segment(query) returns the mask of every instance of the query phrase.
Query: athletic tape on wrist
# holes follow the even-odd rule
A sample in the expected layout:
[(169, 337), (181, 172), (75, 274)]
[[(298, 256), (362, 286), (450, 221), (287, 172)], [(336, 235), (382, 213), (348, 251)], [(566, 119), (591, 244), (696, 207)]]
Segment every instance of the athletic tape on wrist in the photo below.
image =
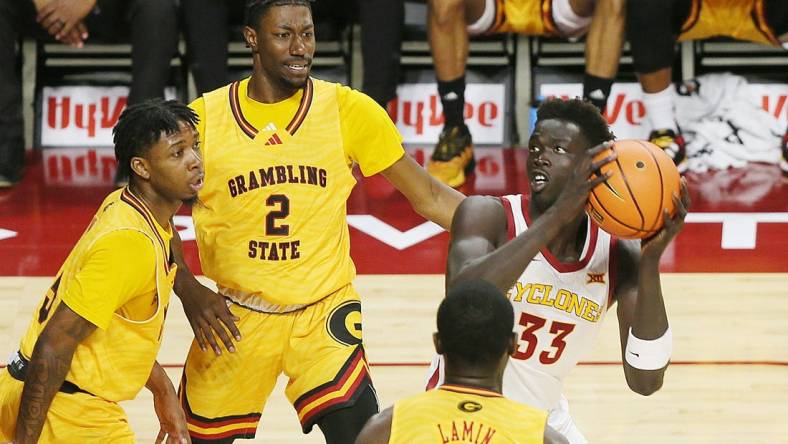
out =
[(670, 326), (661, 337), (653, 340), (643, 340), (634, 336), (630, 326), (627, 344), (625, 352), (625, 359), (631, 366), (643, 370), (656, 370), (665, 367), (669, 361), (672, 353), (672, 334)]

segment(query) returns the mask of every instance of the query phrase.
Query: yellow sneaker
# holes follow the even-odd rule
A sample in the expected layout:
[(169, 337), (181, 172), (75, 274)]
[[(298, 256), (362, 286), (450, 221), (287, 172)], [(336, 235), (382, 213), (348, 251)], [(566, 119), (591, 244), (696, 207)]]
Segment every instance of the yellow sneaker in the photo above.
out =
[(652, 131), (649, 136), (649, 141), (663, 149), (664, 152), (670, 156), (680, 173), (685, 172), (687, 168), (686, 149), (686, 144), (683, 136), (670, 129), (661, 129)]
[(439, 140), (427, 165), (427, 172), (438, 180), (454, 188), (459, 187), (465, 183), (467, 174), (472, 172), (475, 166), (472, 139), (467, 126), (463, 125), (444, 129), (440, 135)]

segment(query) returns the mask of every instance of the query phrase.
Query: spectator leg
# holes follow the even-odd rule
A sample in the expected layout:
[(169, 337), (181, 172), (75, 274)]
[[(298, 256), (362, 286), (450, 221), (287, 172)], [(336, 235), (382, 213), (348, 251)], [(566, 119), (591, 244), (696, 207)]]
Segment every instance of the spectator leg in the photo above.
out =
[(228, 82), (228, 70), (227, 66), (228, 56), (229, 29), (228, 8), (227, 0), (181, 0), (181, 16), (183, 21), (189, 64), (194, 77), (198, 95), (208, 92), (223, 86)]
[(129, 13), (131, 28), (132, 54), (132, 82), (129, 98), (129, 104), (138, 103), (146, 99), (154, 97), (163, 97), (164, 88), (169, 77), (171, 59), (176, 52), (178, 35), (177, 25), (176, 8), (174, 0), (134, 0), (131, 4)]
[(401, 45), (403, 36), (404, 10), (404, 2), (392, 0), (361, 0), (360, 5), (360, 18), (362, 34), (362, 52), (364, 68), (363, 91), (383, 107), (396, 96), (396, 89), (399, 79)]
[(13, 0), (0, 0), (0, 68), (0, 124), (0, 174), (5, 181), (16, 182), (21, 178), (21, 174), (24, 163), (24, 130), (22, 100), (22, 87), (18, 59), (17, 46), (20, 40), (22, 26), (35, 26), (34, 20), (35, 12), (32, 2)]

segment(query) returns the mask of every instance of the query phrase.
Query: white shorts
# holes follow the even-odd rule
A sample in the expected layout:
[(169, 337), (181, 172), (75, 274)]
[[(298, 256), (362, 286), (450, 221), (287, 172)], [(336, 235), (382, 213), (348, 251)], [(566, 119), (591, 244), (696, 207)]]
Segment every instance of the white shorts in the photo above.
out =
[[(587, 32), (591, 22), (592, 17), (584, 17), (577, 15), (571, 7), (570, 0), (552, 0), (552, 11), (553, 19), (558, 29), (564, 37), (579, 37), (583, 35)], [(488, 31), (493, 25), (495, 18), (496, 0), (485, 0), (485, 6), (482, 15), (473, 23), (467, 26), (468, 33), (473, 36), (482, 34)]]

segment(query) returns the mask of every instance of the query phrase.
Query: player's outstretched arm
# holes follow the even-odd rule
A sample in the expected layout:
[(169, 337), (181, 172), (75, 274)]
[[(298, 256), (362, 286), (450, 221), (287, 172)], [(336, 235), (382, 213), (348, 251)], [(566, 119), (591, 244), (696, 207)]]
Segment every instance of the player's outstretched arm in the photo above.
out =
[(200, 283), (189, 269), (184, 259), (182, 243), (176, 229), (174, 230), (171, 246), (178, 268), (174, 285), (174, 291), (181, 300), (183, 308), (200, 348), (205, 351), (210, 344), (216, 355), (221, 355), (221, 349), (216, 338), (217, 335), (228, 351), (234, 352), (235, 350), (230, 334), (238, 341), (241, 340), (240, 332), (235, 324), (239, 319), (231, 313), (224, 298)]
[(451, 226), (452, 218), (458, 206), (465, 196), (461, 193), (436, 180), (409, 155), (405, 155), (392, 165), (381, 172), (386, 179), (406, 197), (415, 211), (427, 219), (436, 223), (448, 231)]
[(388, 444), (390, 437), (393, 414), (393, 407), (390, 407), (371, 417), (367, 422), (356, 439), (354, 444)]
[(76, 347), (95, 330), (96, 326), (70, 309), (66, 304), (61, 303), (56, 309), (48, 323), (37, 340), (28, 366), (17, 419), (14, 443), (20, 444), (37, 442), (43, 427), (52, 400), (62, 385), (70, 367)]
[(158, 362), (155, 362), (145, 386), (153, 393), (154, 409), (160, 424), (160, 428), (157, 436), (155, 442), (157, 444), (165, 442), (165, 437), (168, 444), (185, 444), (191, 442), (186, 423), (186, 419), (172, 382)]
[(619, 256), (617, 273), (620, 277), (615, 290), (615, 297), (619, 305), (617, 310), (624, 370), (627, 383), (632, 390), (643, 395), (650, 395), (661, 388), (672, 350), (672, 334), (670, 330), (661, 289), (659, 270), (659, 262), (662, 254), (670, 242), (682, 228), (690, 203), (686, 185), (682, 180), (681, 197), (674, 196), (676, 214), (672, 217), (666, 212), (666, 224), (655, 236), (644, 241), (642, 247), (639, 241), (619, 241), (617, 253)]

